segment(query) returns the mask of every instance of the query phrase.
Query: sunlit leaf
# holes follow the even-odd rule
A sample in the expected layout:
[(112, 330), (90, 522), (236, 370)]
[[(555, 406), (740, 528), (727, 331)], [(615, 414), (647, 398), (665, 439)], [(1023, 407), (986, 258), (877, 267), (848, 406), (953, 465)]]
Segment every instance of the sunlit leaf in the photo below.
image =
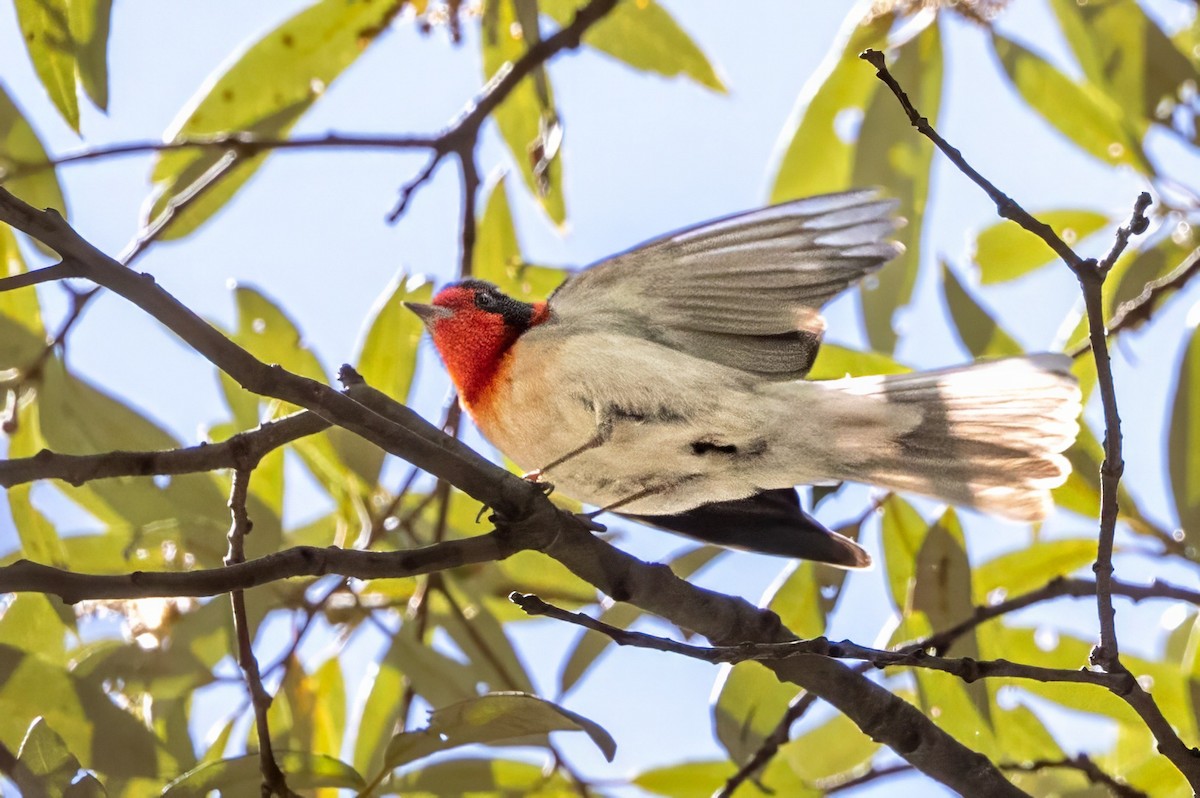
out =
[[(228, 795), (243, 795), (258, 794), (263, 779), (259, 755), (257, 753), (201, 765), (167, 784), (161, 793), (164, 798), (200, 798), (217, 789)], [(289, 787), (295, 789), (313, 789), (321, 787), (360, 789), (365, 786), (364, 780), (352, 767), (332, 757), (308, 752), (275, 750), (275, 757), (278, 765), (286, 774)]]
[(75, 50), (77, 72), (80, 85), (97, 108), (103, 111), (107, 110), (108, 98), (108, 75), (107, 54), (112, 0), (69, 0), (69, 27)]
[(1179, 375), (1175, 390), (1168, 443), (1168, 466), (1173, 500), (1180, 528), (1194, 546), (1192, 537), (1200, 528), (1200, 413), (1196, 412), (1200, 404), (1200, 325), (1193, 330), (1177, 371)]
[(1008, 333), (1003, 330), (995, 319), (964, 287), (952, 270), (943, 261), (942, 266), (942, 284), (947, 304), (958, 335), (973, 357), (993, 357), (1022, 354), (1022, 348)]
[(404, 686), (405, 645), (394, 640), (388, 650), (374, 665), (369, 667), (359, 685), (355, 699), (358, 721), (353, 753), (353, 765), (359, 772), (371, 775), (379, 771), (383, 764), (383, 757), (386, 746), (400, 720), (401, 702)]
[[(1055, 261), (1058, 257), (1043, 240), (1011, 221), (1001, 220), (984, 229), (976, 238), (974, 249), (974, 262), (979, 268), (980, 279), (983, 284), (1004, 282), (1034, 271)], [(1048, 210), (1036, 212), (1034, 217), (1051, 227), (1064, 241), (1073, 245), (1109, 225), (1108, 216), (1097, 212), (1084, 210)]]
[(736, 771), (735, 765), (727, 759), (716, 761), (698, 761), (656, 768), (642, 772), (632, 779), (632, 783), (643, 790), (655, 795), (670, 796), (670, 798), (709, 798), (717, 792)]
[(80, 129), (79, 109), (76, 88), (76, 59), (74, 43), (69, 28), (69, 1), (65, 0), (14, 0), (18, 24), (36, 74), (61, 116), (77, 134)]
[[(892, 321), (895, 312), (909, 303), (920, 262), (920, 248), (934, 147), (930, 141), (913, 130), (907, 116), (890, 92), (877, 90), (866, 106), (851, 176), (852, 184), (858, 186), (882, 186), (886, 195), (899, 200), (898, 214), (907, 220), (907, 224), (895, 232), (893, 238), (904, 246), (904, 252), (858, 287), (866, 333), (873, 349), (887, 353), (894, 350), (898, 338)], [(932, 22), (923, 30), (902, 45), (891, 50), (894, 57), (889, 69), (930, 123), (936, 126), (943, 90), (943, 55), (939, 26)]]
[(844, 715), (836, 714), (829, 720), (795, 738), (780, 748), (780, 755), (785, 758), (791, 769), (804, 781), (812, 783), (840, 776), (848, 777), (861, 772), (880, 748), (880, 744), (874, 741)]
[[(223, 66), (201, 86), (163, 136), (164, 140), (181, 141), (239, 130), (259, 139), (284, 138), (302, 115), (385, 29), (404, 4), (400, 2), (346, 2), (342, 0), (322, 0), (289, 18), (255, 42), (248, 44), (235, 61)], [(163, 152), (151, 172), (155, 190), (146, 208), (146, 223), (159, 219), (168, 206), (204, 183), (217, 165), (228, 161), (228, 153), (209, 148)], [(221, 208), (261, 165), (267, 154), (262, 153), (240, 158), (220, 179), (176, 216), (161, 237), (172, 240), (189, 234)]]
[[(503, 139), (508, 147), (529, 191), (540, 203), (554, 224), (562, 225), (566, 219), (561, 158), (556, 156), (562, 134), (548, 75), (544, 69), (538, 69), (516, 87), (492, 114)], [(515, 3), (504, 0), (484, 0), (481, 41), (483, 71), (485, 79), (492, 79), (505, 64), (518, 60), (535, 40), (518, 22)], [(538, 33), (535, 25), (532, 36)]]
[(529, 694), (516, 692), (500, 692), (480, 696), (432, 711), (428, 727), (420, 731), (397, 734), (389, 744), (385, 759), (389, 767), (396, 767), (434, 753), (473, 743), (504, 744), (519, 744), (531, 737), (554, 731), (584, 731), (610, 762), (615, 754), (617, 744), (602, 727), (590, 720), (553, 703)]
[[(813, 561), (798, 560), (792, 562), (777, 578), (764, 597), (763, 604), (778, 614), (784, 626), (801, 638), (813, 638), (825, 634), (827, 620), (836, 606), (849, 571)], [(860, 532), (861, 521), (837, 528), (835, 532), (857, 541)]]
[(712, 708), (717, 739), (735, 762), (743, 762), (757, 751), (779, 723), (799, 691), (795, 685), (781, 683), (776, 675), (758, 662), (748, 661), (723, 666), (714, 691), (715, 699)]
[[(66, 218), (67, 213), (65, 200), (54, 168), (35, 169), (31, 168), (48, 161), (48, 156), (36, 133), (5, 90), (0, 85), (0, 174), (14, 171), (18, 175), (4, 180), (4, 187), (18, 197), (37, 208), (54, 208)], [(0, 270), (0, 275), (15, 273), (14, 264), (18, 254), (6, 255), (8, 270)], [(5, 242), (5, 251), (10, 246)]]
[(1008, 599), (1041, 587), (1055, 577), (1067, 575), (1080, 568), (1091, 564), (1096, 558), (1096, 538), (1066, 538), (1051, 540), (1039, 540), (1016, 551), (996, 557), (976, 567), (972, 574), (975, 603), (986, 603), (993, 591), (1003, 590)]
[(1199, 77), (1197, 69), (1150, 16), (1133, 0), (1095, 0), (1083, 4), (1070, 0), (1052, 0), (1050, 5), (1058, 19), (1064, 34), (1088, 80), (1105, 91), (1137, 126), (1141, 135), (1151, 123), (1171, 124), (1173, 111), (1178, 107), (1189, 107), (1179, 102), (1190, 80), (1194, 86)]
[(418, 344), (425, 329), (418, 316), (402, 306), (404, 302), (428, 302), (432, 293), (432, 284), (420, 278), (400, 276), (391, 282), (377, 300), (366, 321), (356, 362), (356, 368), (368, 384), (400, 402), (407, 401), (415, 370)]
[(1010, 709), (992, 708), (992, 726), (999, 749), (1005, 761), (1017, 762), (1034, 761), (1041, 759), (1051, 760), (1064, 756), (1059, 744), (1034, 712), (1024, 705), (1018, 705)]
[(916, 561), (930, 526), (925, 521), (910, 504), (892, 494), (882, 504), (882, 525), (881, 536), (889, 586), (894, 605), (903, 613), (911, 609), (912, 593), (916, 580), (917, 566)]
[(770, 193), (771, 204), (850, 188), (860, 128), (851, 123), (861, 122), (867, 104), (882, 84), (858, 56), (864, 49), (883, 47), (894, 19), (893, 14), (881, 14), (867, 22), (853, 25), (842, 33), (818, 72), (811, 76), (805, 84), (781, 140), (785, 142)]
[(469, 580), (457, 580), (451, 585), (459, 589), (454, 591), (457, 606), (461, 613), (452, 609), (447, 613), (436, 613), (436, 623), (446, 631), (473, 666), (478, 680), (486, 682), (494, 689), (532, 693), (534, 688), (523, 662), (501, 624), (489, 610)]
[[(726, 88), (702, 50), (662, 6), (652, 0), (621, 3), (585, 34), (584, 43), (611, 56), (635, 69), (654, 73), (667, 77), (686, 76), (701, 85), (722, 93)], [(540, 10), (563, 25), (570, 22), (576, 10), (584, 4), (579, 0), (539, 0)]]
[(997, 744), (992, 731), (989, 717), (980, 713), (981, 702), (976, 693), (983, 693), (982, 706), (986, 707), (986, 685), (982, 682), (966, 683), (956, 675), (918, 667), (915, 672), (919, 702), (924, 713), (939, 727), (974, 750), (995, 761), (997, 756)]
[(44, 718), (38, 717), (32, 723), (22, 742), (17, 755), (18, 761), (31, 773), (42, 780), (42, 786), (49, 798), (62, 798), (81, 766), (78, 760), (71, 752), (64, 741), (50, 726)]
[(172, 768), (175, 763), (161, 760), (167, 758), (150, 732), (136, 718), (114, 706), (100, 678), (78, 677), (49, 663), (46, 659), (31, 655), (5, 644), (0, 644), (0, 672), (6, 675), (0, 686), (0, 704), (6, 708), (0, 715), (0, 740), (15, 751), (34, 717), (42, 716), (61, 737), (83, 766), (114, 775), (155, 776), (162, 767)]
[(1028, 105), (1061, 133), (1086, 152), (1110, 165), (1127, 165), (1147, 175), (1154, 171), (1146, 161), (1139, 142), (1134, 136), (1120, 107), (1092, 84), (1074, 82), (1044, 59), (1018, 44), (993, 32), (992, 42), (1001, 63), (1010, 80)]
[(35, 593), (22, 593), (15, 596), (0, 615), (0, 639), (6, 644), (62, 666), (66, 666), (66, 637), (68, 628), (46, 595)]
[(878, 352), (853, 350), (836, 344), (823, 343), (820, 348), (815, 362), (807, 378), (813, 380), (838, 379), (846, 377), (901, 373), (912, 371), (889, 356)]
[[(567, 657), (560, 676), (560, 691), (563, 695), (576, 686), (603, 653), (615, 645), (611, 637), (586, 629), (578, 636), (576, 644)], [(687, 579), (724, 553), (722, 549), (712, 546), (701, 546), (687, 550), (667, 563), (679, 579)], [(601, 613), (598, 620), (621, 629), (627, 629), (644, 614), (640, 608), (625, 602), (615, 602)]]
[(524, 261), (516, 234), (507, 195), (506, 180), (501, 176), (490, 189), (484, 212), (478, 224), (475, 252), (474, 275), (479, 278), (494, 283), (506, 294), (527, 301), (544, 300), (568, 276), (565, 270), (529, 264)]
[(548, 775), (540, 764), (500, 759), (451, 758), (433, 763), (388, 781), (388, 794), (399, 794), (407, 798), (443, 798), (447, 796), (519, 796), (530, 798), (578, 798), (578, 786), (569, 781), (559, 769)]

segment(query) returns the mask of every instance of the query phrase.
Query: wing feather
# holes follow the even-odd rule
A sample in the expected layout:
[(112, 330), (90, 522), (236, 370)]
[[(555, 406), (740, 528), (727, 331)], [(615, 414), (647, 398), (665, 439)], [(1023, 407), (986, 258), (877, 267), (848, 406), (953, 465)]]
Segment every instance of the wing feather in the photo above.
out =
[(899, 254), (900, 246), (887, 238), (897, 226), (894, 201), (882, 199), (872, 190), (859, 190), (804, 199), (724, 218), (662, 237), (592, 266), (567, 280), (549, 300), (556, 321), (573, 325), (612, 324), (614, 320), (695, 356), (778, 379), (797, 379), (809, 371), (818, 349), (822, 324), (817, 311), (830, 299)]

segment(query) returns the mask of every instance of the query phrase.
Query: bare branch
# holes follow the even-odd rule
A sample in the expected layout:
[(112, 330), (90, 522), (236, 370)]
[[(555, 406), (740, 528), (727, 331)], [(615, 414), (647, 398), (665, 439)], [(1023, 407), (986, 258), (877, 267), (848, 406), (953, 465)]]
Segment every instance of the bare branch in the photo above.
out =
[[(1159, 303), (1175, 292), (1182, 290), (1193, 277), (1200, 273), (1200, 247), (1190, 253), (1180, 264), (1167, 275), (1146, 283), (1139, 295), (1121, 304), (1114, 313), (1107, 327), (1108, 338), (1128, 329), (1134, 329), (1150, 320)], [(1073, 357), (1078, 357), (1091, 351), (1091, 340), (1085, 340), (1067, 353)]]
[[(876, 67), (878, 76), (896, 96), (913, 126), (931, 141), (966, 175), (984, 190), (996, 205), (999, 214), (1038, 236), (1061, 257), (1079, 281), (1087, 314), (1090, 344), (1095, 362), (1105, 421), (1104, 461), (1101, 467), (1101, 498), (1097, 555), (1093, 568), (1096, 578), (1097, 611), (1100, 631), (1098, 644), (1090, 654), (1091, 663), (1130, 683), (1129, 690), (1119, 693), (1139, 714), (1155, 736), (1160, 750), (1185, 776), (1194, 790), (1200, 790), (1200, 752), (1184, 745), (1150, 695), (1133, 679), (1120, 661), (1112, 596), (1113, 575), (1112, 556), (1118, 510), (1118, 486), (1123, 470), (1121, 425), (1104, 325), (1102, 291), (1106, 270), (1095, 261), (1082, 259), (1047, 225), (1036, 219), (969, 165), (958, 150), (947, 143), (917, 111), (904, 91), (888, 71), (883, 54), (874, 50), (867, 50), (860, 56)], [(1130, 233), (1145, 230), (1145, 213), (1150, 199), (1144, 194), (1138, 197), (1127, 231), (1121, 230), (1105, 263), (1111, 263), (1125, 246)]]
[(115, 451), (92, 455), (68, 455), (43, 450), (32, 457), (0, 460), (0, 487), (6, 488), (40, 479), (60, 479), (76, 487), (92, 480), (117, 477), (198, 473), (227, 468), (252, 468), (267, 453), (297, 439), (323, 431), (330, 426), (329, 422), (308, 411), (303, 411), (284, 418), (264, 423), (255, 429), (236, 434), (219, 443), (203, 443), (197, 446), (173, 450), (132, 452)]
[[(272, 699), (263, 686), (257, 660), (253, 652), (252, 639), (242, 590), (234, 590), (231, 594), (233, 621), (237, 643), (237, 661), (242, 670), (254, 709), (260, 758), (260, 767), (263, 777), (261, 793), (263, 798), (299, 798), (287, 785), (285, 776), (278, 766), (273, 753), (269, 729), (268, 712)], [(233, 476), (229, 505), (232, 519), (228, 535), (229, 549), (224, 561), (227, 567), (245, 562), (244, 538), (251, 530), (252, 526), (246, 507), (251, 470), (238, 467)]]
[(296, 577), (316, 577), (332, 574), (361, 579), (405, 578), (470, 564), (503, 560), (537, 540), (535, 535), (516, 535), (497, 530), (480, 536), (396, 552), (376, 552), (302, 546), (287, 549), (228, 567), (176, 572), (135, 572), (123, 574), (85, 574), (24, 560), (0, 568), (0, 592), (34, 592), (59, 596), (67, 605), (90, 599), (124, 599), (153, 597), (212, 596)]
[(73, 264), (59, 263), (47, 267), (0, 278), (0, 293), (49, 282), (78, 277), (79, 275), (75, 273)]

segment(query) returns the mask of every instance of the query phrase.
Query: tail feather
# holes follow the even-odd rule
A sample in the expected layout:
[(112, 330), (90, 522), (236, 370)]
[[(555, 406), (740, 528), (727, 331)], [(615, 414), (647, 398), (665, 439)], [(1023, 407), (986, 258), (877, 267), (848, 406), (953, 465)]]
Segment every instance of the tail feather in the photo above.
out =
[(1070, 359), (1061, 355), (1044, 354), (981, 363), (938, 371), (842, 380), (827, 385), (848, 394), (873, 397), (907, 409), (908, 425), (893, 428), (889, 442), (864, 457), (861, 449), (847, 461), (845, 478), (930, 496), (1021, 521), (1040, 521), (1053, 506), (1049, 491), (1065, 481), (1071, 466), (1061, 453), (1076, 439), (1081, 394), (1069, 369)]

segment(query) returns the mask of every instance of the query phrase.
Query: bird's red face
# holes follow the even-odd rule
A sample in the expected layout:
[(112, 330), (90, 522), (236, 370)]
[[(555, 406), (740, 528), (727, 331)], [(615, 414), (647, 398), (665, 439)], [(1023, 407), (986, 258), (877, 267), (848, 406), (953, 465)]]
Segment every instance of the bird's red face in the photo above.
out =
[(529, 304), (510, 298), (489, 283), (476, 280), (465, 280), (447, 286), (440, 291), (429, 305), (406, 303), (407, 307), (422, 318), (465, 405), (470, 406), (478, 402), (492, 385), (510, 348), (525, 331), (548, 318), (549, 312), (545, 302)]

